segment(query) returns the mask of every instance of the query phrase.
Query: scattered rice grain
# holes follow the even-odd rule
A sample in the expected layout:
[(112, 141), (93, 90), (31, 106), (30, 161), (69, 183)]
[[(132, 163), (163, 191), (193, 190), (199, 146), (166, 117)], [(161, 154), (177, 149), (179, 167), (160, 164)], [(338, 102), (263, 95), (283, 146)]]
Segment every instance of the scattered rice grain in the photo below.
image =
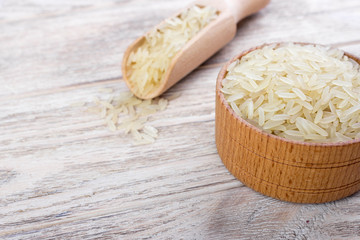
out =
[[(107, 100), (102, 100), (97, 97), (94, 98), (95, 107), (91, 106), (86, 110), (90, 112), (100, 114), (100, 117), (105, 120), (105, 125), (112, 131), (120, 130), (127, 134), (131, 134), (134, 141), (134, 145), (148, 144), (153, 143), (158, 136), (158, 130), (148, 124), (149, 116), (159, 111), (165, 110), (168, 104), (168, 99), (160, 98), (145, 100), (141, 100), (129, 92), (124, 92), (120, 94), (112, 96)], [(106, 93), (111, 93), (114, 91), (107, 88)]]

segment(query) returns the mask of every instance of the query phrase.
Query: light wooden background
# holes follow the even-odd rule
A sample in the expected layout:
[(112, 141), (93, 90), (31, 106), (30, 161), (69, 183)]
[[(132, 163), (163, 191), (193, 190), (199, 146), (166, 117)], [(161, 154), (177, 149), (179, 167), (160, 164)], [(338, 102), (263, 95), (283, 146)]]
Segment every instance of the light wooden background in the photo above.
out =
[(325, 204), (311, 205), (282, 202), (259, 194), (248, 188), (228, 173), (217, 154), (214, 136), (214, 115), (215, 81), (221, 65), (239, 52), (266, 42), (285, 41), (310, 42), (333, 45), (360, 56), (360, 0), (297, 0), (291, 1), (273, 0), (265, 10), (239, 23), (237, 35), (232, 42), (170, 90), (169, 95), (178, 91), (182, 95), (171, 102), (167, 109), (153, 116), (153, 125), (159, 128), (159, 137), (154, 145), (132, 146), (130, 137), (118, 132), (110, 132), (98, 116), (86, 112), (83, 107), (72, 107), (73, 103), (84, 101), (91, 102), (94, 96), (107, 97), (108, 93), (99, 93), (99, 89), (106, 87), (114, 88), (116, 92), (127, 91), (122, 76), (120, 63), (126, 47), (136, 38), (166, 17), (188, 4), (190, 0), (55, 0), (0, 0), (0, 239), (259, 239), (360, 239), (360, 193), (342, 200)]

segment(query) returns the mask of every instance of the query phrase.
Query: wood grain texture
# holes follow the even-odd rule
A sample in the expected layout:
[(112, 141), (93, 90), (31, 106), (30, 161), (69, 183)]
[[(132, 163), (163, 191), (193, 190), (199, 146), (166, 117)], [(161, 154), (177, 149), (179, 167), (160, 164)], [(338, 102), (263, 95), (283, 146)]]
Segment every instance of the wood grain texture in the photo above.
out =
[(0, 238), (5, 239), (269, 239), (356, 239), (360, 237), (360, 193), (339, 201), (323, 204), (295, 204), (279, 201), (259, 194), (245, 186), (228, 172), (217, 154), (215, 142), (215, 80), (222, 64), (242, 51), (265, 42), (297, 41), (336, 45), (356, 55), (360, 55), (360, 37), (359, 33), (360, 5), (358, 0), (281, 1), (273, 0), (265, 10), (240, 22), (235, 39), (165, 94), (181, 93), (180, 97), (170, 102), (167, 109), (152, 116), (152, 124), (159, 129), (159, 137), (153, 145), (132, 146), (130, 137), (118, 132), (109, 132), (99, 117), (86, 112), (84, 107), (72, 107), (75, 102), (92, 102), (95, 95), (106, 99), (109, 95), (98, 90), (105, 87), (114, 88), (115, 93), (127, 90), (121, 74), (121, 60), (126, 47), (139, 36), (166, 17), (188, 4), (191, 0), (126, 0), (84, 1), (2, 0), (0, 7), (0, 177)]
[[(215, 123), (216, 143), (219, 154), (224, 164), (232, 174), (248, 186), (261, 193), (281, 200), (300, 203), (321, 203), (333, 201), (349, 196), (360, 190), (360, 144), (358, 140), (346, 143), (336, 143), (320, 144), (291, 141), (268, 134), (239, 117), (231, 108), (221, 91), (228, 67), (231, 63), (252, 51), (264, 47), (262, 45), (243, 52), (225, 64), (218, 75), (216, 87), (216, 108)], [(348, 56), (360, 64), (360, 58)]]

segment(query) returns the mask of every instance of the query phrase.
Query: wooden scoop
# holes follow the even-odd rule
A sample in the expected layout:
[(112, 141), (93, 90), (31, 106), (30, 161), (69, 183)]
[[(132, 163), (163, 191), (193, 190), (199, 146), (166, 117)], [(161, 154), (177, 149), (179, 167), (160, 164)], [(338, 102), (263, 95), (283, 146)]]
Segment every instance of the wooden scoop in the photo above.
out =
[[(135, 86), (129, 79), (129, 74), (127, 70), (128, 55), (142, 45), (145, 40), (145, 35), (139, 38), (129, 46), (124, 54), (122, 65), (122, 72), (126, 83), (130, 90), (138, 97), (144, 99), (150, 99), (159, 96), (193, 70), (233, 39), (236, 33), (236, 25), (238, 21), (258, 11), (267, 5), (270, 0), (198, 0), (191, 4), (191, 6), (195, 5), (202, 6), (210, 6), (215, 8), (219, 11), (219, 16), (211, 22), (186, 44), (172, 59), (169, 66), (161, 80), (160, 85), (153, 91), (147, 94), (142, 94), (137, 91)], [(162, 24), (161, 22), (158, 26)]]

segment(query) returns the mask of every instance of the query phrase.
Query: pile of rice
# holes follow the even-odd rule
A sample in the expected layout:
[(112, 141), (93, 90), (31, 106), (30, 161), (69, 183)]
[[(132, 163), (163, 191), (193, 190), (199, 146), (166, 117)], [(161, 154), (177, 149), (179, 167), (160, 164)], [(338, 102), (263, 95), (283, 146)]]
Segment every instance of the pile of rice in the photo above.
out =
[(128, 77), (129, 81), (135, 86), (132, 90), (139, 96), (144, 96), (153, 91), (159, 86), (173, 58), (185, 45), (192, 38), (210, 22), (216, 18), (217, 14), (215, 9), (210, 7), (202, 7), (194, 6), (186, 10), (176, 17), (171, 18), (166, 20), (158, 29), (154, 29), (146, 35), (144, 43), (133, 52), (131, 52), (127, 61)]
[[(88, 108), (88, 111), (100, 114), (100, 117), (104, 119), (105, 123), (111, 131), (122, 130), (126, 134), (131, 134), (133, 139), (133, 144), (136, 145), (148, 144), (153, 143), (158, 136), (158, 130), (149, 124), (149, 117), (159, 111), (165, 110), (168, 104), (168, 100), (173, 99), (179, 96), (176, 93), (167, 99), (163, 98), (158, 98), (147, 100), (139, 99), (130, 92), (123, 92), (113, 96), (105, 100), (102, 100), (96, 97), (94, 101), (96, 106)], [(112, 93), (114, 89), (105, 89), (101, 89), (101, 92)]]
[(314, 45), (303, 45), (290, 43), (290, 44), (271, 45), (252, 51), (229, 65), (226, 76), (222, 83), (222, 91), (227, 101), (235, 113), (267, 132), (289, 139), (313, 142), (333, 142), (348, 141), (353, 139), (360, 138), (360, 69), (358, 63), (344, 55), (343, 51), (322, 46)]

